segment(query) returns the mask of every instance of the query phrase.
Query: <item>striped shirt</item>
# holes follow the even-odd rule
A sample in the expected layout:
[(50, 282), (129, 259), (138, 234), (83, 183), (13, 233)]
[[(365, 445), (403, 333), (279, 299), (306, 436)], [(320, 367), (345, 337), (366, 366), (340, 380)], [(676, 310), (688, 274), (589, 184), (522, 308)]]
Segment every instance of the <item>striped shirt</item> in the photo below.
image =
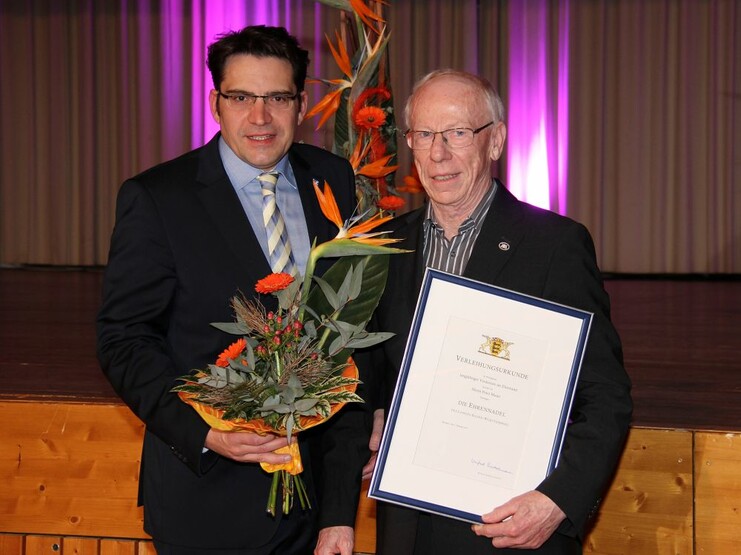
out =
[(444, 229), (435, 220), (432, 204), (428, 201), (423, 228), (423, 248), (424, 262), (426, 266), (456, 275), (462, 275), (467, 264), (485, 218), (495, 195), (497, 187), (496, 181), (492, 180), (492, 186), (482, 199), (472, 214), (461, 223), (457, 234), (450, 240), (445, 237)]

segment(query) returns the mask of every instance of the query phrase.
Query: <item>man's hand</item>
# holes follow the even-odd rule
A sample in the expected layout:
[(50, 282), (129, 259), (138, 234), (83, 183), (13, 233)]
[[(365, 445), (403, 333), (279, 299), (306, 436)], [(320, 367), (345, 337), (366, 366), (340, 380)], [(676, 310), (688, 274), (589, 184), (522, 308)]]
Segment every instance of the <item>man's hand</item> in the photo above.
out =
[(377, 457), (377, 453), (379, 449), (383, 431), (384, 421), (384, 409), (375, 409), (373, 417), (373, 427), (369, 442), (369, 448), (371, 452), (371, 456), (368, 462), (362, 469), (362, 481), (370, 478), (374, 469)]
[(354, 543), (354, 531), (352, 527), (346, 526), (337, 526), (320, 529), (317, 545), (314, 551), (314, 555), (352, 555)]
[(205, 447), (223, 456), (239, 462), (249, 462), (277, 464), (289, 462), (292, 458), (287, 454), (277, 454), (273, 451), (288, 445), (287, 438), (273, 435), (260, 435), (248, 432), (223, 432), (212, 428), (206, 436)]
[(471, 527), (477, 535), (492, 538), (492, 546), (499, 548), (515, 548), (532, 549), (539, 548), (553, 533), (559, 525), (566, 517), (565, 513), (547, 496), (537, 491), (531, 491), (514, 498), (487, 514), (483, 515), (484, 524), (478, 524)]

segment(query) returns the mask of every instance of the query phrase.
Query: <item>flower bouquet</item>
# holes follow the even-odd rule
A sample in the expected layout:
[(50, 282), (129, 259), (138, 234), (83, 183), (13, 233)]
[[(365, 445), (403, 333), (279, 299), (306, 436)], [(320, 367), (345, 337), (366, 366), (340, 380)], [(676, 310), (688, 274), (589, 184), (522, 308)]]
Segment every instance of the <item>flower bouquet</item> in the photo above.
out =
[(388, 51), (389, 36), (381, 8), (384, 2), (374, 1), (372, 7), (362, 0), (318, 0), (323, 4), (343, 10), (343, 33), (335, 32), (335, 43), (327, 36), (328, 47), (343, 77), (331, 79), (311, 79), (325, 85), (331, 90), (306, 114), (307, 119), (319, 115), (318, 130), (334, 115), (334, 138), (333, 151), (349, 160), (355, 172), (356, 189), (361, 209), (374, 213), (378, 210), (392, 213), (404, 207), (404, 199), (398, 194), (394, 184), (394, 174), (398, 167), (396, 163), (396, 129), (391, 89), (389, 78)]
[[(323, 192), (315, 181), (314, 186), (322, 211), (340, 230), (334, 239), (311, 248), (304, 277), (285, 274), (271, 274), (256, 283), (257, 293), (274, 295), (279, 305), (275, 311), (268, 311), (262, 303), (237, 295), (231, 299), (235, 322), (211, 324), (217, 328), (240, 337), (222, 352), (214, 363), (180, 379), (183, 383), (174, 388), (182, 400), (192, 406), (211, 427), (225, 431), (247, 431), (261, 434), (270, 433), (287, 436), (290, 445), (278, 451), (291, 454), (291, 461), (282, 465), (261, 464), (262, 469), (274, 474), (266, 511), (275, 516), (279, 486), (282, 490), (282, 512), (289, 513), (296, 495), (302, 508), (311, 507), (300, 473), (303, 469), (298, 444), (290, 439), (297, 433), (326, 421), (348, 402), (363, 402), (356, 392), (358, 374), (351, 358), (353, 349), (373, 345), (390, 337), (390, 333), (366, 331), (366, 326), (385, 286), (388, 268), (388, 254), (406, 252), (386, 245), (396, 241), (371, 231), (390, 218), (377, 215), (361, 223), (362, 215), (343, 223), (332, 192), (325, 182)], [(322, 277), (313, 275), (317, 260), (326, 257), (338, 259)]]

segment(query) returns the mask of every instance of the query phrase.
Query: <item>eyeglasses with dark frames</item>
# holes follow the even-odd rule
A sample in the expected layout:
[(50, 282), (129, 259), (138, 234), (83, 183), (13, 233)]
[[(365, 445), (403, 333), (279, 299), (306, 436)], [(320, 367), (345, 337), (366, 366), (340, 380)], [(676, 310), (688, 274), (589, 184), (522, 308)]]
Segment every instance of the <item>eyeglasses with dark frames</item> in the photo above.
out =
[(218, 95), (225, 99), (227, 105), (232, 109), (236, 111), (241, 111), (253, 107), (256, 103), (258, 99), (262, 99), (266, 107), (271, 109), (282, 110), (290, 108), (295, 100), (299, 97), (300, 92), (292, 95), (285, 93), (275, 93), (267, 95), (259, 95), (243, 92), (225, 93), (217, 91)]

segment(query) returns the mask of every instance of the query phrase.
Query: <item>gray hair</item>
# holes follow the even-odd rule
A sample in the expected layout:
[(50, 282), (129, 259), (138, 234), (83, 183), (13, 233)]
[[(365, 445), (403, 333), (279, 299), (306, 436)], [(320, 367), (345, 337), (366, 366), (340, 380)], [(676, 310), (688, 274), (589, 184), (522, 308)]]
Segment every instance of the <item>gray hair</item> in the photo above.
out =
[(410, 120), (413, 106), (417, 93), (423, 86), (437, 78), (444, 77), (453, 77), (461, 80), (469, 84), (482, 94), (490, 110), (492, 120), (496, 123), (504, 120), (504, 105), (498, 93), (488, 80), (471, 73), (459, 70), (451, 69), (440, 69), (431, 72), (420, 78), (415, 84), (409, 97), (408, 98), (404, 107), (404, 118), (407, 128), (411, 127)]

